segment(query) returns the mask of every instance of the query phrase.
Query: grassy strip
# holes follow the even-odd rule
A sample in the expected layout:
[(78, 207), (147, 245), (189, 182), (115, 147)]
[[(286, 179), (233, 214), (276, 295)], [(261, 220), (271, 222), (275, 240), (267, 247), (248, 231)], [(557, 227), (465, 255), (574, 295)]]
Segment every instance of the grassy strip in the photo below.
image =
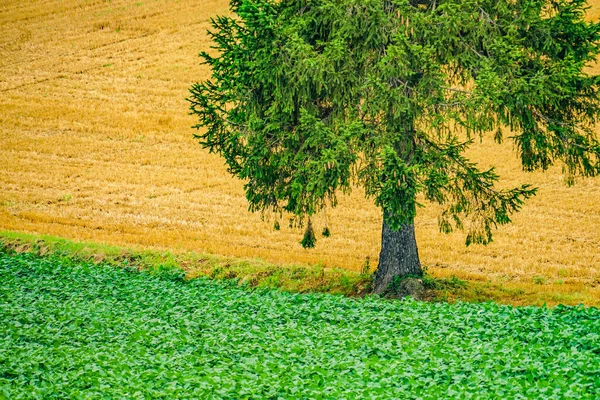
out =
[[(246, 284), (252, 287), (280, 289), (284, 291), (302, 293), (311, 292), (337, 294), (348, 296), (362, 296), (369, 293), (372, 277), (368, 267), (362, 273), (336, 268), (327, 268), (317, 265), (295, 266), (281, 266), (254, 259), (243, 259), (213, 255), (204, 255), (191, 252), (178, 253), (145, 249), (134, 249), (95, 243), (77, 242), (53, 236), (31, 234), (8, 231), (0, 231), (0, 248), (8, 249), (19, 253), (32, 253), (42, 256), (57, 255), (75, 261), (102, 263), (113, 266), (130, 267), (140, 270), (159, 271), (182, 271), (186, 278), (206, 277), (219, 280), (238, 280), (239, 284)], [(455, 278), (441, 279), (426, 275), (423, 279), (425, 289), (423, 298), (430, 301), (454, 301), (466, 298), (472, 302), (490, 301), (494, 296), (480, 296), (481, 292), (465, 281)]]
[(214, 279), (237, 279), (240, 284), (246, 284), (252, 287), (273, 288), (291, 292), (319, 292), (352, 296), (360, 295), (367, 292), (371, 279), (368, 273), (361, 274), (353, 271), (327, 268), (318, 265), (306, 266), (281, 266), (254, 259), (242, 259), (212, 255), (206, 255), (189, 252), (179, 253), (145, 249), (133, 249), (94, 243), (76, 242), (52, 236), (30, 234), (7, 231), (0, 231), (0, 247), (22, 253), (32, 253), (43, 256), (48, 255), (56, 255), (76, 261), (91, 261), (97, 264), (102, 263), (114, 266), (129, 267), (141, 270), (177, 270), (181, 271), (189, 278), (204, 276)]
[[(369, 270), (362, 273), (341, 269), (333, 269), (315, 265), (280, 266), (256, 259), (243, 259), (186, 252), (179, 253), (147, 249), (134, 249), (95, 243), (77, 242), (53, 236), (28, 234), (9, 231), (0, 231), (0, 248), (10, 249), (20, 253), (26, 252), (41, 255), (57, 255), (76, 261), (89, 261), (123, 267), (131, 267), (142, 270), (166, 270), (183, 271), (186, 277), (193, 278), (203, 276), (218, 280), (223, 279), (236, 280), (241, 284), (246, 284), (252, 287), (275, 288), (285, 291), (302, 293), (315, 292), (338, 294), (349, 296), (362, 296), (369, 293), (371, 278)], [(433, 301), (453, 302), (457, 301), (476, 302), (494, 301), (501, 304), (522, 305), (549, 305), (553, 306), (558, 304), (600, 306), (595, 297), (579, 288), (564, 292), (553, 291), (542, 285), (531, 285), (527, 287), (509, 282), (484, 282), (466, 281), (455, 277), (449, 278), (435, 278), (427, 274), (423, 279), (426, 300)], [(589, 292), (595, 288), (586, 288)]]

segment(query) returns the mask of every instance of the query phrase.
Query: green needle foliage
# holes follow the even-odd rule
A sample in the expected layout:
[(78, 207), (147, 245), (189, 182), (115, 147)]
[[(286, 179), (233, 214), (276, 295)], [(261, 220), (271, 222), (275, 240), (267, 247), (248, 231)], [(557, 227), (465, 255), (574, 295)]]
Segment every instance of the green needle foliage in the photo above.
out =
[(301, 242), (302, 246), (305, 248), (314, 248), (316, 243), (316, 238), (312, 224), (312, 223), (309, 217), (307, 226), (305, 230), (303, 238)]
[(11, 399), (147, 398), (158, 399), (304, 399), (308, 398), (355, 399), (527, 398), (534, 399), (598, 399), (600, 395), (600, 310), (585, 307), (519, 308), (486, 304), (419, 303), (411, 300), (389, 301), (372, 297), (357, 300), (333, 295), (300, 295), (271, 290), (249, 290), (232, 283), (202, 279), (184, 280), (168, 269), (153, 274), (53, 257), (42, 258), (29, 254), (12, 255), (0, 251), (0, 398)]
[(386, 222), (395, 230), (414, 220), (420, 194), (428, 201), (446, 205), (438, 223), (443, 233), (462, 228), (464, 219), (470, 220), (466, 243), (488, 243), (494, 227), (510, 222), (510, 215), (537, 191), (528, 185), (499, 191), (494, 185), (500, 179), (493, 169), (481, 170), (463, 154), (478, 139), (502, 140), (507, 132), (526, 170), (546, 169), (556, 161), (563, 163), (569, 175), (596, 176), (600, 171), (600, 145), (592, 129), (599, 115), (599, 76), (588, 76), (583, 70), (599, 54), (600, 24), (584, 22), (585, 0), (231, 0), (232, 17), (216, 17), (211, 24), (215, 52), (201, 54), (212, 71), (212, 79), (191, 86), (191, 111), (198, 116), (201, 144), (224, 157), (231, 173), (244, 180), (251, 211), (289, 212), (301, 219), (336, 204), (336, 194), (359, 184), (381, 209)]

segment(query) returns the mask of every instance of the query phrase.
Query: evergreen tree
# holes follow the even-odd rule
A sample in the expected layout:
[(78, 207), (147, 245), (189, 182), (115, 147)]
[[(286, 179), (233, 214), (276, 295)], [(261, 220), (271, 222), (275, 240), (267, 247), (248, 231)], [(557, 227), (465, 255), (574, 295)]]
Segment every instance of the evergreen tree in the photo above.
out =
[[(585, 22), (586, 2), (579, 0), (231, 0), (231, 16), (217, 16), (212, 22), (215, 54), (200, 54), (212, 70), (212, 78), (190, 88), (191, 111), (198, 116), (201, 144), (224, 157), (231, 174), (243, 179), (251, 211), (289, 212), (302, 221), (328, 206), (336, 207), (336, 195), (361, 185), (383, 214), (382, 245), (375, 282), (375, 293), (384, 291), (394, 276), (422, 275), (414, 233), (414, 222), (419, 198), (445, 206), (438, 223), (443, 233), (463, 228), (463, 221), (469, 220), (466, 243), (489, 243), (496, 225), (510, 223), (510, 215), (537, 191), (526, 184), (509, 190), (497, 190), (495, 169), (481, 170), (463, 154), (477, 140), (492, 138), (500, 142), (508, 132), (525, 170), (545, 169), (560, 161), (569, 175), (596, 176), (600, 171), (600, 146), (593, 129), (599, 114), (598, 92), (600, 79), (584, 71), (600, 51), (600, 24)], [(314, 245), (314, 233), (310, 232), (303, 244)]]

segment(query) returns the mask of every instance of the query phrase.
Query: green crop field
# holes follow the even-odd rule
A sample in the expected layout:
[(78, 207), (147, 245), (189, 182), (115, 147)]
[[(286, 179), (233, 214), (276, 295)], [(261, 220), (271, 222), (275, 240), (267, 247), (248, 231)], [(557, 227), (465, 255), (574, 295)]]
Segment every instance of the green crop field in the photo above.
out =
[(0, 255), (0, 398), (338, 398), (588, 398), (600, 398), (600, 309), (559, 306), (551, 309), (463, 303), (452, 304), (385, 300), (373, 297), (357, 299), (321, 294), (292, 294), (274, 290), (252, 290), (233, 281), (185, 280), (179, 270), (159, 269), (153, 272), (76, 262), (56, 256), (46, 257), (2, 251)]

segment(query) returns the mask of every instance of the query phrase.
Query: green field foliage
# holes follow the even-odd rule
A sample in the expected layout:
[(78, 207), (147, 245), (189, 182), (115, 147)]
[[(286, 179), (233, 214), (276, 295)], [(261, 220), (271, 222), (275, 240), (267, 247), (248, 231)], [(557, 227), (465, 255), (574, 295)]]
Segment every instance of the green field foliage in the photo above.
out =
[(600, 398), (600, 310), (592, 307), (518, 308), (493, 304), (428, 303), (409, 300), (393, 301), (372, 297), (356, 299), (324, 294), (295, 294), (269, 289), (251, 289), (234, 281), (213, 281), (203, 278), (186, 280), (180, 271), (167, 267), (145, 272), (59, 257), (0, 251), (0, 398), (14, 399), (31, 398), (204, 398), (429, 398)]

